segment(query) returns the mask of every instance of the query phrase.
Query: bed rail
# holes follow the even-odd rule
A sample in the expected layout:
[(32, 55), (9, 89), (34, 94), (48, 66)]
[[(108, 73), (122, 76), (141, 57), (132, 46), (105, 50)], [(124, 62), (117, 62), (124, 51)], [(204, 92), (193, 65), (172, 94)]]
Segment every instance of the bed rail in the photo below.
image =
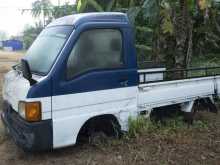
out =
[[(178, 69), (159, 71), (154, 71), (150, 72), (148, 71), (144, 72), (140, 72), (139, 74), (139, 78), (142, 77), (139, 81), (140, 84), (144, 84), (148, 83), (157, 82), (169, 81), (178, 80), (188, 79), (197, 78), (207, 77), (214, 76), (220, 76), (220, 66), (218, 67), (206, 67), (194, 68), (182, 69)], [(155, 74), (161, 74), (163, 75), (163, 79), (162, 80), (148, 81), (147, 76), (153, 75)]]

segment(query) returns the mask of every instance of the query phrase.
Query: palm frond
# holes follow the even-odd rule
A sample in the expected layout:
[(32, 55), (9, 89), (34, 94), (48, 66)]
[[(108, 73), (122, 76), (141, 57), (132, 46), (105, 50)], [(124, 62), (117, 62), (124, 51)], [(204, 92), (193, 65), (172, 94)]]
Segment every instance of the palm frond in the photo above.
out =
[(98, 4), (95, 0), (88, 0), (88, 4), (92, 5), (95, 9), (96, 10), (99, 12), (104, 12), (104, 10), (102, 6)]

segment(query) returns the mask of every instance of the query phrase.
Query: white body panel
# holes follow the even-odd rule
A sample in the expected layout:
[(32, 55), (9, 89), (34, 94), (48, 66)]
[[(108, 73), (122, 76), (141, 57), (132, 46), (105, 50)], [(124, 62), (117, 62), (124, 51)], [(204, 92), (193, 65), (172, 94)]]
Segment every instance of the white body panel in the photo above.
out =
[[(133, 113), (137, 113), (137, 96), (138, 92), (137, 87), (130, 87), (126, 88), (123, 88), (98, 91), (66, 95), (52, 97), (53, 103), (52, 107), (53, 111), (53, 126), (54, 148), (66, 146), (73, 144), (75, 144), (78, 134), (81, 128), (86, 121), (93, 117), (106, 114), (111, 114), (115, 116), (118, 120), (122, 127), (122, 129), (127, 130), (127, 121), (129, 116), (133, 116)], [(126, 115), (128, 117), (123, 117)]]
[(8, 101), (11, 105), (14, 110), (17, 111), (18, 111), (18, 102), (26, 100), (26, 98), (28, 91), (30, 87), (29, 82), (25, 79), (23, 78), (22, 74), (20, 74), (17, 72), (13, 70), (12, 70), (4, 76), (3, 85), (3, 99)]
[[(3, 90), (2, 92), (3, 96), (3, 100), (6, 100), (12, 107), (17, 113), (18, 111), (18, 107), (19, 101), (24, 101), (29, 102), (40, 101), (42, 106), (42, 120), (51, 119), (51, 97), (37, 98), (27, 98), (27, 95), (30, 88), (30, 86), (29, 82), (25, 79), (23, 77), (19, 72), (13, 70), (5, 74), (3, 82)], [(34, 79), (39, 82), (41, 81), (46, 77), (33, 76)]]

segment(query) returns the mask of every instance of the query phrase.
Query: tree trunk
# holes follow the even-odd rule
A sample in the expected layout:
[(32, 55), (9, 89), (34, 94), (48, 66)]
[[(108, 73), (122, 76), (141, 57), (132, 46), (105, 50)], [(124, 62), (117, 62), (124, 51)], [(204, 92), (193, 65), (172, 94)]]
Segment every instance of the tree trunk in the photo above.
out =
[(194, 24), (190, 23), (188, 37), (188, 46), (186, 60), (186, 67), (189, 68), (190, 66), (191, 60), (193, 53), (193, 25)]
[[(189, 18), (188, 9), (187, 0), (179, 0), (180, 10), (180, 12), (179, 16), (176, 21), (175, 25), (176, 29), (175, 28), (176, 34), (176, 40), (175, 57), (175, 69), (182, 69), (186, 68), (187, 64), (186, 64), (188, 45), (188, 40)], [(184, 77), (184, 73), (180, 71), (181, 72), (179, 72), (175, 74), (175, 78), (182, 78)]]
[[(161, 38), (160, 40), (161, 34), (161, 18), (159, 13), (158, 12), (156, 19), (156, 23), (157, 21), (156, 25), (153, 36), (153, 51), (152, 60), (154, 63), (158, 63), (161, 62), (161, 53), (160, 55), (161, 51), (160, 42)], [(159, 0), (155, 0), (157, 4), (158, 7), (160, 7), (160, 2)]]

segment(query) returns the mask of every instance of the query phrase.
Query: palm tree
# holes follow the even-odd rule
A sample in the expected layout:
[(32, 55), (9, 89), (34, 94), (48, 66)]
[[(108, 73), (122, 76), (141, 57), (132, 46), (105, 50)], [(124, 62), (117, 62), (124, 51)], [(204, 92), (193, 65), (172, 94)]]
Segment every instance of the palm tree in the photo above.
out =
[(42, 15), (43, 15), (43, 24), (45, 27), (46, 23), (46, 17), (50, 17), (52, 12), (52, 5), (50, 1), (51, 0), (38, 0), (32, 3), (32, 8), (31, 12), (33, 17), (38, 17)]
[(104, 11), (104, 7), (99, 4), (96, 0), (78, 0), (77, 3), (77, 10), (79, 13), (83, 12), (87, 12), (96, 11), (100, 12)]
[(68, 3), (63, 4), (65, 5), (59, 6), (61, 5), (57, 6), (54, 6), (52, 12), (52, 17), (56, 19), (64, 16), (69, 15), (76, 13), (76, 5), (71, 5)]
[(96, 11), (100, 12), (105, 11), (112, 11), (116, 9), (127, 9), (134, 6), (136, 2), (136, 4), (141, 2), (142, 4), (142, 1), (138, 0), (78, 0), (77, 3), (77, 8), (78, 12), (85, 12)]

